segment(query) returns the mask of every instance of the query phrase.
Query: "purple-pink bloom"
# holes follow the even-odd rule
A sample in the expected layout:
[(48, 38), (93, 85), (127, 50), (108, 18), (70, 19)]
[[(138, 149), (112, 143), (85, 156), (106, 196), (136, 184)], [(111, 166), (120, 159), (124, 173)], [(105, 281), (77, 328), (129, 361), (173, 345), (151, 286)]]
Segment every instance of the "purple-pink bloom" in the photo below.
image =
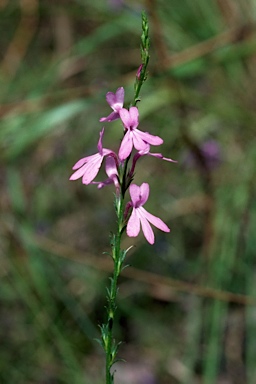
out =
[(128, 110), (124, 108), (120, 109), (119, 114), (125, 128), (126, 132), (122, 141), (119, 151), (119, 156), (120, 160), (125, 160), (131, 153), (133, 146), (139, 151), (149, 152), (150, 145), (159, 145), (163, 143), (163, 141), (160, 137), (151, 135), (147, 132), (143, 132), (137, 129), (139, 122), (139, 113), (137, 107), (132, 107)]
[(106, 162), (105, 169), (108, 176), (108, 177), (105, 181), (101, 182), (91, 182), (98, 185), (98, 189), (100, 189), (108, 185), (113, 184), (115, 185), (117, 191), (121, 190), (120, 189), (120, 186), (118, 176), (118, 171), (116, 161), (113, 156), (109, 156), (106, 158)]
[(132, 165), (131, 169), (129, 173), (131, 175), (133, 175), (135, 168), (137, 162), (139, 158), (145, 155), (147, 155), (162, 159), (163, 160), (171, 162), (176, 162), (174, 163), (178, 162), (174, 160), (173, 159), (164, 157), (161, 153), (152, 153), (148, 151), (140, 151), (136, 153), (133, 158)]
[(128, 221), (126, 230), (129, 237), (135, 237), (139, 235), (140, 229), (140, 225), (142, 226), (142, 230), (146, 239), (150, 244), (154, 244), (154, 234), (152, 229), (150, 223), (159, 229), (165, 232), (170, 232), (169, 227), (159, 218), (151, 214), (142, 207), (148, 199), (149, 195), (149, 184), (143, 182), (141, 186), (134, 184), (130, 184), (129, 190), (131, 198), (131, 202), (127, 204), (133, 207), (131, 215)]
[(76, 180), (82, 177), (82, 183), (87, 185), (91, 183), (97, 175), (101, 166), (104, 156), (111, 156), (117, 158), (116, 154), (112, 151), (108, 149), (102, 148), (102, 140), (104, 132), (104, 127), (100, 133), (100, 136), (97, 147), (99, 152), (96, 154), (82, 158), (73, 166), (73, 170), (77, 170), (71, 176), (69, 180)]
[(121, 87), (117, 89), (116, 93), (110, 92), (109, 91), (106, 95), (106, 99), (108, 103), (113, 110), (113, 111), (110, 115), (106, 117), (102, 117), (100, 120), (100, 122), (110, 122), (119, 118), (119, 110), (123, 108), (124, 100), (124, 89), (125, 88)]

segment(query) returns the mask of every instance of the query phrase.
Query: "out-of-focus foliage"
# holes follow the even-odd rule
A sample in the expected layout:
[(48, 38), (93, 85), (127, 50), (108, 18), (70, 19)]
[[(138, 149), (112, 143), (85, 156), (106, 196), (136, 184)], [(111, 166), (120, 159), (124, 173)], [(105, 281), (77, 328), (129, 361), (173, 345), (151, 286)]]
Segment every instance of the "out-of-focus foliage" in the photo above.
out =
[[(110, 258), (102, 252), (109, 250), (109, 232), (115, 230), (115, 217), (113, 207), (113, 189), (98, 190), (95, 186), (84, 186), (79, 182), (68, 181), (73, 164), (83, 155), (95, 153), (100, 128), (99, 118), (110, 113), (104, 94), (123, 86), (126, 92), (126, 107), (133, 98), (133, 86), (140, 58), (141, 10), (146, 10), (150, 22), (151, 52), (148, 80), (142, 89), (140, 107), (140, 129), (163, 137), (164, 144), (161, 151), (164, 155), (178, 160), (177, 164), (166, 163), (154, 158), (139, 159), (135, 183), (148, 182), (152, 190), (146, 209), (162, 218), (172, 229), (170, 234), (156, 233), (156, 243), (152, 248), (141, 236), (136, 239), (124, 239), (124, 247), (134, 244), (127, 260), (131, 267), (124, 270), (120, 284), (117, 338), (125, 341), (120, 350), (120, 356), (128, 361), (117, 365), (116, 382), (120, 384), (224, 383), (231, 384), (256, 384), (256, 308), (255, 258), (256, 254), (256, 198), (255, 175), (256, 153), (256, 73), (256, 9), (254, 0), (136, 0), (56, 0), (2, 0), (0, 4), (0, 95), (1, 99), (0, 114), (0, 201), (1, 215), (0, 238), (1, 285), (0, 308), (0, 384), (95, 384), (103, 382), (104, 356), (94, 339), (100, 336), (98, 326), (104, 315), (105, 287), (111, 268)], [(104, 145), (116, 150), (123, 131), (119, 121), (105, 127)]]

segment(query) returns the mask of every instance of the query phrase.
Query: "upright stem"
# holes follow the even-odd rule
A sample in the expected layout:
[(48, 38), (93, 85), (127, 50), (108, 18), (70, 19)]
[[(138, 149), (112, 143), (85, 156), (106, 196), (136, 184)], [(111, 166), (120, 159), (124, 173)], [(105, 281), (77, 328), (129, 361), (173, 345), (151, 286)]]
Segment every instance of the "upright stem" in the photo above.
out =
[[(110, 279), (110, 287), (107, 291), (107, 299), (108, 303), (107, 308), (107, 322), (101, 326), (101, 343), (104, 349), (106, 357), (106, 384), (114, 384), (114, 374), (111, 373), (111, 368), (116, 361), (117, 352), (120, 343), (116, 343), (113, 337), (113, 329), (115, 314), (117, 308), (116, 301), (118, 289), (117, 285), (118, 279), (122, 269), (123, 264), (127, 251), (121, 250), (121, 239), (125, 226), (125, 213), (124, 200), (126, 191), (132, 181), (133, 175), (129, 175), (128, 166), (130, 155), (120, 167), (119, 172), (120, 189), (116, 195), (115, 204), (118, 228), (116, 234), (112, 236), (112, 257), (114, 265), (114, 270), (113, 275)], [(148, 20), (146, 14), (142, 12), (142, 24), (141, 47), (141, 57), (142, 63), (139, 71), (137, 74), (134, 89), (135, 90), (133, 104), (134, 107), (139, 100), (139, 95), (142, 85), (145, 81), (147, 76), (147, 68), (149, 60), (149, 35)]]
[(135, 106), (140, 99), (139, 98), (140, 91), (143, 84), (146, 81), (147, 77), (147, 68), (149, 61), (150, 56), (149, 55), (150, 40), (149, 39), (149, 31), (148, 20), (146, 15), (143, 11), (142, 16), (142, 25), (141, 46), (141, 57), (142, 63), (136, 76), (136, 80), (134, 86), (135, 93), (134, 95), (134, 99), (132, 105)]
[(116, 235), (113, 235), (112, 244), (112, 257), (114, 264), (114, 270), (113, 275), (111, 279), (110, 288), (107, 293), (108, 304), (107, 309), (107, 323), (102, 326), (102, 339), (105, 352), (106, 356), (106, 384), (114, 384), (114, 376), (111, 372), (111, 368), (116, 360), (116, 356), (119, 344), (117, 344), (113, 338), (113, 327), (116, 309), (117, 308), (116, 301), (117, 294), (118, 290), (117, 285), (118, 278), (121, 271), (124, 258), (124, 253), (121, 249), (121, 238), (123, 229), (124, 213), (124, 197), (121, 192), (120, 195), (116, 197), (116, 206), (118, 229)]

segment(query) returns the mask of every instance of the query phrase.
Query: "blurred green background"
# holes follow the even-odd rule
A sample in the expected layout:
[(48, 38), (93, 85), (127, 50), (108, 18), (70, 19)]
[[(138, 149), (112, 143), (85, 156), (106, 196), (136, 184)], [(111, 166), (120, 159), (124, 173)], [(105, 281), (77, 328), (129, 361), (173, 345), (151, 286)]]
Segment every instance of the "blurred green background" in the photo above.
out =
[[(103, 252), (109, 250), (109, 232), (115, 230), (112, 186), (103, 190), (69, 181), (74, 163), (83, 156), (95, 153), (100, 129), (99, 119), (111, 111), (105, 100), (106, 93), (124, 86), (126, 106), (132, 100), (135, 75), (140, 62), (141, 10), (147, 11), (150, 27), (151, 47), (148, 79), (141, 91), (140, 114), (140, 129), (162, 137), (165, 141), (160, 150), (165, 156), (178, 160), (177, 165), (151, 158), (142, 158), (138, 164), (135, 181), (138, 185), (144, 181), (150, 183), (151, 193), (146, 209), (163, 219), (172, 228), (169, 235), (156, 230), (156, 244), (150, 247), (141, 234), (137, 239), (124, 239), (124, 247), (135, 245), (126, 258), (131, 267), (124, 270), (120, 282), (116, 335), (122, 341), (119, 356), (128, 362), (116, 364), (116, 384), (256, 384), (256, 222), (255, 218), (256, 204), (255, 169), (256, 159), (256, 70), (256, 2), (252, 0), (72, 0), (0, 0), (0, 170), (0, 207), (1, 211), (0, 234), (1, 281), (0, 290), (0, 384), (103, 384), (104, 356), (94, 339), (99, 337), (99, 325), (104, 319), (105, 289), (111, 269), (111, 261)], [(121, 131), (120, 120), (105, 126), (104, 146), (117, 149)]]

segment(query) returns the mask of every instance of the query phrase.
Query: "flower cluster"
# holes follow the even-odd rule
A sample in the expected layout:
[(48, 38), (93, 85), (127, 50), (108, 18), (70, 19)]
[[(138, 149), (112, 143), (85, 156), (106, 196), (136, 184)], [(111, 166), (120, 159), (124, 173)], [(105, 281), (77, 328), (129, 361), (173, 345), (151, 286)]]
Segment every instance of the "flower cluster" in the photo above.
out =
[[(113, 111), (106, 117), (101, 117), (100, 122), (111, 122), (120, 118), (122, 122), (124, 130), (124, 135), (117, 153), (110, 149), (104, 148), (102, 143), (104, 132), (104, 128), (101, 130), (97, 148), (98, 153), (82, 158), (76, 163), (72, 169), (76, 171), (71, 175), (70, 180), (75, 180), (82, 178), (82, 184), (97, 184), (99, 189), (111, 184), (115, 185), (117, 197), (121, 194), (123, 199), (127, 189), (129, 189), (131, 199), (126, 206), (124, 217), (127, 235), (130, 237), (134, 237), (138, 236), (141, 226), (145, 237), (150, 244), (154, 244), (154, 234), (152, 229), (150, 223), (164, 232), (169, 232), (170, 230), (166, 224), (159, 218), (147, 212), (143, 206), (149, 198), (149, 185), (143, 182), (141, 186), (135, 184), (131, 184), (134, 176), (135, 167), (138, 160), (141, 156), (150, 155), (167, 161), (174, 162), (174, 160), (165, 157), (160, 153), (150, 153), (150, 145), (156, 146), (160, 145), (164, 142), (160, 137), (152, 135), (148, 132), (144, 132), (138, 129), (139, 123), (139, 112), (137, 107), (133, 106), (128, 109), (124, 108), (124, 87), (117, 88), (116, 93), (108, 92), (105, 98)], [(102, 164), (105, 157), (105, 168), (108, 178), (104, 181), (99, 182), (94, 181)], [(127, 170), (127, 165), (133, 153), (131, 169)]]

